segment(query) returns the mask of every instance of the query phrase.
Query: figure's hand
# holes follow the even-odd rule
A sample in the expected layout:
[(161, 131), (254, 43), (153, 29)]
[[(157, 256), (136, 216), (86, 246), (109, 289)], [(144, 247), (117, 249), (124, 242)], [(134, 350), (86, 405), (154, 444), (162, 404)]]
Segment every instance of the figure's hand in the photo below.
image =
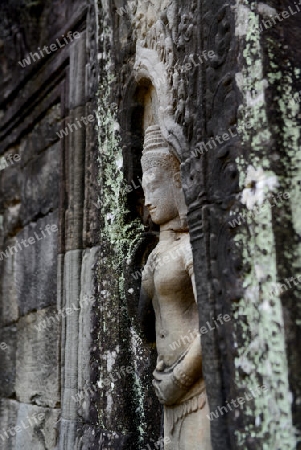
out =
[(165, 405), (173, 405), (187, 392), (186, 388), (180, 386), (175, 380), (173, 373), (171, 372), (167, 373), (156, 370), (153, 373), (154, 378), (152, 383), (154, 387), (157, 396), (160, 402)]

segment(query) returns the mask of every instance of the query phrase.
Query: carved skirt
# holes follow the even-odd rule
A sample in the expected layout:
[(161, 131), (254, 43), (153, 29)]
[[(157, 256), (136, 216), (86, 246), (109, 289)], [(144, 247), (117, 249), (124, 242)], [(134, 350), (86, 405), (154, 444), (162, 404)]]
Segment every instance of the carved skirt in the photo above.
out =
[(164, 438), (169, 438), (164, 446), (164, 450), (212, 450), (210, 435), (210, 426), (209, 411), (206, 394), (204, 380), (199, 380), (189, 392), (185, 396), (179, 404), (172, 406), (164, 406)]

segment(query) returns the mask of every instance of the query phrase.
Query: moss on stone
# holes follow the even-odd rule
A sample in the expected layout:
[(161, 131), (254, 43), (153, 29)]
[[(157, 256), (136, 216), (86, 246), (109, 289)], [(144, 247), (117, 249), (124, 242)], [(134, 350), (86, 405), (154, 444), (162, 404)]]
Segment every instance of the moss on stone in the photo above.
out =
[[(137, 372), (137, 362), (135, 356), (135, 341), (137, 337), (133, 329), (126, 326), (129, 322), (126, 297), (124, 270), (127, 260), (131, 259), (132, 253), (141, 237), (144, 227), (139, 219), (130, 222), (122, 168), (123, 162), (123, 155), (120, 141), (119, 124), (116, 115), (115, 109), (111, 109), (112, 90), (115, 81), (113, 77), (108, 74), (107, 79), (103, 79), (99, 91), (98, 121), (99, 139), (99, 179), (100, 193), (99, 202), (101, 206), (101, 242), (106, 245), (107, 266), (110, 274), (114, 273), (116, 289), (110, 288), (106, 302), (110, 302), (110, 311), (119, 311), (122, 323), (116, 324), (115, 329), (119, 328), (115, 343), (120, 342), (119, 355), (123, 359), (123, 352), (132, 355), (130, 359), (136, 374)], [(140, 418), (137, 427), (138, 441), (142, 441), (146, 431), (146, 424), (144, 420), (143, 401), (143, 390), (141, 382), (138, 376), (134, 375), (132, 381), (128, 384), (130, 392), (131, 401), (135, 406), (135, 416)], [(99, 421), (106, 429), (106, 420), (103, 410)], [(102, 325), (104, 334), (106, 326), (112, 330), (112, 323), (110, 327), (104, 321)], [(118, 356), (115, 361), (115, 370), (118, 371)], [(125, 434), (129, 433), (128, 429), (117, 430)], [(134, 438), (131, 442), (131, 448), (136, 448)], [(109, 318), (106, 310), (102, 317)], [(103, 283), (103, 273), (101, 277)]]

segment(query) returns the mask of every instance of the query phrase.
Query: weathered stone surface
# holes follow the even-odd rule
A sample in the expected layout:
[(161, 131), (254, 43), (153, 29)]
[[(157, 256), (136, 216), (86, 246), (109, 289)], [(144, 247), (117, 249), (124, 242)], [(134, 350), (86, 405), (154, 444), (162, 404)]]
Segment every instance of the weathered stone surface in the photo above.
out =
[(35, 403), (41, 406), (55, 407), (60, 401), (59, 374), (59, 363), (60, 359), (59, 344), (60, 316), (57, 312), (56, 308), (52, 307), (32, 313), (20, 319), (17, 325), (17, 350), (16, 373), (16, 394), (20, 402), (29, 403)]
[(50, 108), (47, 112), (45, 116), (34, 128), (31, 133), (30, 133), (21, 141), (19, 150), (21, 158), (21, 165), (24, 167), (32, 160), (41, 152), (50, 146), (54, 144), (59, 138), (56, 133), (60, 130), (61, 110), (60, 112), (61, 105), (58, 103)]
[(11, 397), (15, 393), (16, 389), (15, 385), (16, 373), (16, 327), (14, 324), (13, 326), (5, 327), (0, 330), (0, 395), (4, 397)]
[(15, 450), (53, 450), (57, 448), (58, 422), (60, 414), (60, 409), (51, 409), (23, 404), (20, 404), (17, 418), (16, 427), (21, 427), (16, 429), (18, 431), (16, 434), (16, 443)]
[(1, 193), (0, 200), (1, 204), (11, 205), (15, 204), (20, 201), (21, 190), (22, 180), (22, 173), (21, 173), (18, 165), (13, 164), (0, 172), (0, 195)]
[(0, 399), (0, 450), (15, 450), (15, 445), (16, 437), (13, 428), (16, 424), (17, 416), (19, 405), (16, 401), (12, 400)]
[[(35, 309), (45, 308), (47, 306), (56, 304), (57, 272), (57, 231), (51, 231), (51, 226), (57, 226), (57, 211), (56, 211), (39, 220), (34, 224), (32, 223), (24, 228), (17, 236), (18, 243), (25, 239), (27, 245), (26, 249), (22, 244), (22, 250), (18, 251), (15, 256), (16, 260), (16, 270), (17, 292), (18, 303), (20, 310), (20, 314), (23, 315)], [(31, 245), (29, 243), (29, 238), (35, 238), (35, 243)]]
[[(84, 214), (83, 210), (84, 202), (84, 193), (83, 186), (85, 174), (84, 166), (85, 146), (85, 128), (81, 126), (69, 133), (67, 141), (68, 143), (68, 147), (72, 148), (72, 158), (69, 165), (67, 186), (68, 192), (68, 208), (66, 211), (66, 251), (70, 250), (74, 250), (82, 247), (83, 231), (83, 218)], [(85, 109), (83, 106), (79, 106), (70, 112), (70, 116), (67, 122), (70, 124), (76, 125), (76, 119), (85, 116)]]
[(64, 261), (64, 275), (62, 287), (63, 289), (63, 304), (65, 308), (75, 308), (74, 313), (63, 319), (62, 326), (63, 331), (62, 336), (61, 348), (62, 356), (62, 417), (60, 433), (60, 448), (66, 449), (75, 445), (76, 437), (77, 421), (78, 413), (77, 415), (78, 406), (74, 399), (77, 395), (78, 391), (78, 371), (79, 319), (79, 309), (80, 290), (82, 250), (76, 250), (66, 253)]
[(73, 420), (67, 420), (63, 418), (62, 418), (60, 422), (59, 444), (59, 448), (65, 449), (74, 448), (74, 443), (77, 442), (77, 422)]
[[(55, 202), (55, 175), (49, 174), (50, 167), (56, 171), (56, 162), (50, 160), (61, 114), (64, 126), (87, 112), (87, 101), (99, 100), (98, 145), (92, 123), (56, 143), (60, 148), (60, 258), (58, 295), (61, 307), (72, 304), (82, 292), (89, 291), (89, 265), (94, 257), (85, 249), (95, 247), (101, 237), (101, 253), (97, 273), (98, 303), (91, 316), (80, 313), (62, 320), (62, 358), (51, 364), (62, 366), (64, 415), (59, 450), (108, 448), (116, 450), (140, 450), (148, 446), (141, 443), (160, 432), (160, 408), (154, 397), (150, 377), (152, 362), (145, 350), (146, 344), (135, 332), (135, 314), (128, 314), (127, 305), (136, 312), (137, 277), (131, 284), (131, 277), (145, 264), (146, 238), (139, 249), (136, 271), (123, 270), (143, 232), (143, 197), (139, 188), (117, 201), (123, 177), (129, 183), (141, 176), (140, 157), (145, 126), (142, 122), (146, 91), (153, 84), (151, 103), (160, 105), (158, 117), (164, 136), (182, 159), (182, 180), (189, 212), (189, 230), (193, 251), (200, 321), (202, 325), (220, 313), (231, 314), (231, 322), (202, 337), (202, 361), (211, 411), (216, 410), (259, 382), (269, 382), (268, 400), (256, 399), (243, 408), (233, 410), (211, 422), (213, 450), (277, 448), (295, 449), (295, 434), (291, 426), (291, 409), (296, 427), (301, 423), (301, 368), (299, 346), (301, 316), (300, 285), (291, 287), (279, 297), (266, 301), (271, 283), (284, 281), (300, 274), (300, 109), (293, 97), (301, 88), (299, 72), (300, 52), (296, 45), (301, 28), (298, 13), (274, 25), (270, 15), (294, 2), (270, 3), (211, 0), (195, 2), (160, 0), (129, 2), (125, 0), (86, 2), (78, 0), (10, 1), (1, 3), (0, 40), (0, 121), (0, 153), (18, 151), (22, 154), (21, 168), (10, 167), (0, 172), (0, 226), (4, 232), (5, 245), (26, 225), (51, 211)], [(259, 175), (276, 175), (280, 186), (293, 194), (285, 207), (278, 206), (236, 230), (229, 230), (227, 215), (241, 208), (241, 190), (255, 196), (266, 176), (245, 180), (248, 166), (254, 167)], [(50, 288), (49, 273), (55, 278), (52, 262), (46, 267), (47, 256), (54, 261), (54, 253), (45, 246), (42, 278), (35, 274), (41, 265), (34, 252), (28, 252), (16, 269), (19, 304), (24, 305), (22, 315), (55, 301), (55, 289)], [(103, 389), (87, 395), (80, 408), (71, 404), (72, 395), (89, 384), (95, 388), (100, 375), (116, 374), (129, 360), (137, 376), (116, 381), (113, 389)], [(83, 32), (81, 38), (21, 69), (18, 61), (67, 34), (68, 30)], [(24, 440), (18, 435), (18, 446), (25, 449), (55, 447), (55, 442), (43, 443), (43, 425)], [(12, 299), (14, 287), (9, 280), (2, 291), (2, 322), (17, 320), (15, 302), (11, 309), (5, 304)], [(249, 121), (251, 125), (232, 141), (227, 131)], [(37, 364), (28, 367), (24, 357), (19, 366), (19, 375), (35, 373)], [(35, 363), (45, 364), (43, 344), (35, 352)], [(215, 141), (208, 150), (193, 156), (196, 146)], [(14, 264), (5, 268), (5, 279), (11, 276)], [(100, 228), (95, 212), (88, 211), (99, 206)], [(15, 449), (14, 437), (5, 448)], [(32, 342), (22, 333), (27, 348)], [(202, 56), (212, 50), (215, 57)], [(216, 135), (228, 144), (217, 142)], [(20, 195), (20, 185), (26, 188)]]
[(3, 228), (5, 236), (9, 235), (12, 236), (16, 234), (20, 229), (21, 227), (21, 220), (20, 213), (21, 205), (18, 200), (16, 203), (11, 204), (5, 209), (4, 214)]
[[(0, 321), (5, 325), (10, 323), (16, 321), (19, 316), (19, 311), (17, 297), (17, 291), (16, 268), (16, 256), (13, 251), (12, 254), (9, 253), (8, 257), (3, 256), (2, 262), (0, 260), (1, 268), (1, 290), (2, 298), (6, 298), (6, 302), (0, 303)], [(6, 241), (6, 245), (11, 247), (15, 245), (16, 239), (14, 238)]]
[(101, 203), (98, 182), (98, 175), (97, 152), (98, 146), (95, 142), (95, 136), (94, 131), (96, 127), (97, 119), (97, 105), (94, 99), (94, 102), (88, 104), (86, 108), (86, 114), (92, 114), (95, 119), (93, 122), (88, 122), (86, 129), (86, 144), (85, 165), (86, 169), (85, 174), (85, 199), (84, 208), (83, 231), (83, 248), (92, 247), (99, 242), (100, 218), (100, 213)]
[(54, 210), (58, 208), (59, 192), (59, 172), (60, 150), (60, 143), (58, 142), (44, 152), (26, 165), (23, 171), (22, 187), (21, 194), (21, 215), (22, 221), (25, 225), (30, 221), (36, 218), (41, 214), (43, 215), (47, 214), (50, 210)]
[(86, 34), (87, 33), (83, 32), (80, 39), (74, 42), (70, 48), (70, 91), (69, 104), (70, 110), (74, 109), (85, 104), (86, 100), (86, 67), (85, 63), (86, 59)]
[(85, 421), (97, 418), (96, 404), (95, 399), (99, 396), (100, 392), (99, 387), (96, 382), (98, 374), (91, 370), (91, 364), (93, 360), (93, 352), (97, 350), (93, 343), (91, 330), (93, 323), (93, 309), (96, 303), (96, 298), (94, 290), (94, 285), (95, 273), (99, 256), (99, 247), (85, 250), (83, 254), (81, 278), (81, 286), (80, 303), (81, 307), (79, 315), (79, 343), (78, 380), (78, 394), (80, 394), (80, 401), (77, 406), (79, 410), (79, 414)]
[[(56, 132), (61, 130), (60, 121), (67, 116), (71, 124), (79, 116), (86, 117), (87, 92), (95, 103), (96, 82), (97, 48), (96, 35), (93, 44), (90, 38), (96, 30), (96, 18), (94, 5), (88, 3), (44, 0), (20, 6), (15, 4), (10, 9), (0, 5), (0, 11), (9, 9), (4, 25), (0, 23), (0, 45), (2, 49), (2, 34), (8, 36), (7, 57), (0, 55), (0, 70), (4, 82), (1, 86), (0, 116), (1, 122), (0, 138), (1, 144), (0, 154), (11, 146), (20, 152), (22, 159), (17, 173), (10, 169), (0, 174), (2, 190), (0, 194), (0, 225), (3, 230), (5, 245), (13, 245), (7, 236), (15, 238), (20, 242), (41, 231), (48, 224), (60, 224), (60, 232), (39, 241), (28, 247), (16, 250), (13, 256), (14, 260), (5, 270), (9, 278), (13, 269), (16, 276), (17, 298), (21, 316), (17, 324), (17, 398), (22, 401), (18, 418), (18, 426), (33, 412), (47, 411), (51, 416), (45, 422), (19, 432), (9, 450), (71, 449), (82, 446), (77, 437), (78, 411), (70, 393), (77, 393), (79, 321), (76, 313), (63, 319), (62, 336), (64, 352), (59, 353), (61, 324), (55, 320), (38, 329), (42, 322), (54, 314), (56, 301), (63, 308), (77, 306), (81, 291), (81, 262), (85, 189), (85, 145), (89, 142), (89, 152), (95, 140), (94, 123), (60, 140)], [(18, 61), (37, 49), (55, 42), (58, 37), (62, 43), (69, 30), (81, 36), (79, 40), (74, 37), (71, 43), (21, 69)], [(61, 445), (57, 446), (54, 427), (59, 415), (57, 410), (38, 408), (35, 404), (52, 407), (62, 401), (58, 391), (61, 365), (63, 367), (62, 376), (65, 387), (65, 417), (66, 431), (62, 438)], [(88, 354), (90, 348), (88, 321), (83, 319), (83, 333), (82, 340)], [(60, 265), (56, 271), (57, 248), (55, 238), (60, 235)], [(74, 253), (65, 257), (65, 236)], [(93, 228), (97, 242), (99, 230), (95, 222), (91, 227), (89, 218), (89, 229)], [(6, 320), (18, 320), (18, 316), (11, 314)], [(88, 63), (89, 53), (93, 50), (94, 59)], [(89, 281), (84, 282), (86, 291), (92, 278), (89, 273)], [(97, 181), (97, 166), (91, 172)], [(9, 279), (4, 289), (13, 289)], [(97, 144), (94, 148), (94, 164), (97, 154)], [(60, 282), (56, 290), (57, 270)], [(7, 299), (4, 295), (1, 303), (4, 307)], [(58, 194), (60, 184), (60, 204), (58, 207)], [(85, 377), (90, 367), (85, 367)], [(89, 28), (89, 39), (85, 28)], [(92, 77), (94, 81), (93, 91), (91, 81)], [(94, 188), (96, 201), (98, 196)]]

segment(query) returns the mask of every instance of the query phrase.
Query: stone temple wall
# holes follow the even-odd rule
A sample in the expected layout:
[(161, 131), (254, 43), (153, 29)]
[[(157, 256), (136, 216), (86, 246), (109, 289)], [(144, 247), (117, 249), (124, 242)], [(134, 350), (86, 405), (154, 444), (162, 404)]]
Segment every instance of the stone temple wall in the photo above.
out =
[(0, 449), (75, 448), (70, 443), (79, 421), (77, 401), (70, 399), (89, 378), (87, 358), (89, 352), (90, 326), (89, 317), (96, 300), (92, 275), (97, 253), (97, 242), (99, 233), (96, 185), (97, 183), (95, 134), (96, 114), (96, 71), (97, 57), (94, 43), (96, 28), (95, 7), (81, 2), (12, 2), (1, 6), (1, 124), (1, 169), (0, 173), (1, 195), (1, 318), (1, 368)]
[[(299, 47), (301, 16), (291, 0), (262, 2), (250, 0), (194, 0), (154, 0), (44, 1), (14, 0), (1, 6), (0, 61), (1, 86), (0, 131), (0, 450), (71, 449), (156, 449), (162, 441), (162, 411), (150, 383), (156, 355), (152, 326), (141, 332), (138, 307), (141, 271), (148, 255), (157, 242), (157, 230), (149, 220), (144, 209), (140, 162), (145, 120), (154, 108), (163, 134), (180, 160), (194, 262), (201, 328), (215, 325), (212, 331), (202, 333), (203, 367), (211, 413), (227, 406), (228, 411), (210, 422), (213, 450), (242, 449), (298, 449), (297, 438), (300, 425), (301, 366), (298, 338), (300, 334), (300, 184), (300, 116), (298, 99), (301, 57)], [(265, 385), (266, 391), (252, 396), (244, 407), (230, 409), (226, 404)], [(216, 326), (218, 314), (230, 316), (229, 322)], [(286, 10), (286, 18), (278, 21), (276, 15)]]

